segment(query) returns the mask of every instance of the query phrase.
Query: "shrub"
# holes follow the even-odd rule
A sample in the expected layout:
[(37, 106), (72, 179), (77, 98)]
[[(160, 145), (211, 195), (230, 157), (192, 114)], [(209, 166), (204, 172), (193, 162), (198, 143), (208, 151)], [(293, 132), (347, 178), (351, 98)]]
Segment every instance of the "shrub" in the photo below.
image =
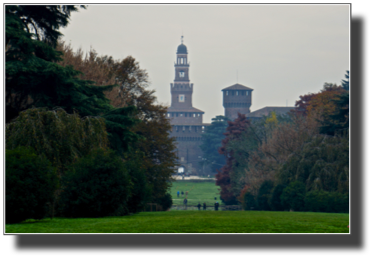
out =
[(61, 210), (63, 216), (72, 217), (100, 217), (116, 215), (124, 215), (128, 213), (127, 205), (127, 201), (130, 196), (131, 188), (132, 183), (124, 162), (116, 155), (114, 151), (95, 150), (87, 156), (80, 159), (70, 167), (62, 178)]
[(303, 183), (298, 181), (294, 181), (289, 184), (283, 191), (281, 195), (281, 204), (283, 205), (284, 209), (290, 209), (296, 211), (302, 211), (304, 207), (304, 198), (306, 193), (306, 189), (304, 184)]
[(47, 204), (52, 202), (55, 190), (58, 184), (58, 178), (55, 169), (48, 160), (37, 156), (32, 148), (20, 147), (13, 150), (6, 150), (6, 223), (16, 223), (21, 222), (27, 219), (41, 219), (46, 216), (48, 209)]
[(272, 190), (274, 186), (273, 181), (271, 180), (265, 180), (261, 185), (258, 192), (257, 199), (257, 204), (259, 209), (262, 210), (271, 210), (269, 203), (269, 198), (270, 200)]
[(151, 189), (147, 184), (147, 177), (140, 158), (138, 153), (136, 151), (131, 158), (131, 156), (127, 158), (125, 163), (133, 185), (133, 188), (127, 203), (128, 210), (132, 213), (136, 213), (142, 211), (145, 205), (150, 199), (152, 194)]
[(157, 199), (157, 203), (162, 206), (163, 210), (164, 211), (168, 210), (172, 205), (173, 203), (172, 198), (170, 193), (167, 193), (163, 196), (165, 197), (159, 198)]
[(243, 197), (242, 206), (244, 210), (248, 210), (257, 209), (257, 205), (255, 199), (255, 198), (250, 192), (246, 192)]
[(338, 192), (330, 192), (319, 190), (321, 191), (311, 191), (306, 194), (305, 201), (305, 210), (315, 212), (342, 212), (347, 213), (349, 210), (349, 198), (347, 194), (343, 194)]
[(270, 206), (272, 210), (277, 211), (283, 211), (284, 209), (283, 204), (282, 206), (281, 200), (280, 198), (285, 187), (284, 185), (280, 184), (277, 185), (277, 186), (273, 188), (272, 195), (269, 201)]

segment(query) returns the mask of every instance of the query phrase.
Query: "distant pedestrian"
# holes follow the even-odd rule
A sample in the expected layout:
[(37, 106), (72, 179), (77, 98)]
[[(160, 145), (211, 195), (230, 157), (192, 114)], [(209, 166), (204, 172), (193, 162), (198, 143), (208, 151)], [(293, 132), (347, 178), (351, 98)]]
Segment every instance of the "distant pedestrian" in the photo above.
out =
[(177, 191), (177, 197), (181, 196), (180, 195), (180, 191)]
[(199, 202), (197, 206), (198, 208), (199, 211), (201, 207), (201, 204)]
[(203, 206), (203, 210), (206, 210), (206, 203), (204, 201)]
[(215, 211), (218, 211), (219, 203), (217, 201), (214, 206), (215, 207)]
[(181, 191), (181, 195), (184, 195), (184, 193), (185, 192)]
[(183, 202), (185, 207), (185, 211), (187, 208), (187, 201), (188, 203), (187, 198), (185, 198)]
[(217, 200), (216, 196), (214, 199), (215, 200)]
[(188, 195), (188, 191), (185, 192), (186, 196)]

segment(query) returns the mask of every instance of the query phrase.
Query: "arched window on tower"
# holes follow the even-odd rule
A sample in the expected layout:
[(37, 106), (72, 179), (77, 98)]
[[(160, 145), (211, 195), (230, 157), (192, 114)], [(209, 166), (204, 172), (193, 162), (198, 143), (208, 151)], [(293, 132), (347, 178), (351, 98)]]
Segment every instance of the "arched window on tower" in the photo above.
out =
[(249, 92), (247, 91), (246, 91), (246, 92), (247, 97)]
[(229, 95), (229, 91), (226, 91), (226, 95), (228, 96)]

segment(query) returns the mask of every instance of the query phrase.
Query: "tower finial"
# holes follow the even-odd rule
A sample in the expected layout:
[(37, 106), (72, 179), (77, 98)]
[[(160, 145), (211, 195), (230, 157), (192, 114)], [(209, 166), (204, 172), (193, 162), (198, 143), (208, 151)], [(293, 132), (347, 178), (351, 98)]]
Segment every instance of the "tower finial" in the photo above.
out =
[(183, 34), (181, 37), (181, 44), (183, 44)]

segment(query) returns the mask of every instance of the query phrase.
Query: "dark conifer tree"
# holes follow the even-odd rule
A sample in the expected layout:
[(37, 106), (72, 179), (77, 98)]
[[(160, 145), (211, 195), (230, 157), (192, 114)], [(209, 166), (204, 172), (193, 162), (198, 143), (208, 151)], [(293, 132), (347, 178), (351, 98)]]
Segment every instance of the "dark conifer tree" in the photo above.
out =
[(212, 171), (216, 172), (216, 170), (221, 168), (225, 163), (225, 157), (219, 154), (218, 150), (222, 145), (222, 141), (225, 137), (224, 133), (225, 133), (228, 123), (227, 125), (228, 118), (223, 116), (217, 116), (214, 118), (212, 118), (212, 122), (210, 126), (206, 127), (206, 129), (202, 137), (203, 143), (200, 147), (203, 153), (203, 157), (207, 159), (203, 163), (206, 165), (211, 165)]
[(68, 66), (64, 67), (57, 64), (62, 53), (55, 50), (56, 40), (61, 34), (58, 29), (67, 25), (69, 16), (77, 8), (70, 6), (6, 6), (6, 121), (8, 122), (17, 116), (19, 112), (32, 106), (53, 108), (59, 106), (71, 114), (76, 110), (82, 116), (99, 115), (110, 110), (109, 100), (105, 98), (104, 91), (110, 90), (113, 86), (94, 86), (94, 82), (82, 80), (75, 78), (81, 73)]

